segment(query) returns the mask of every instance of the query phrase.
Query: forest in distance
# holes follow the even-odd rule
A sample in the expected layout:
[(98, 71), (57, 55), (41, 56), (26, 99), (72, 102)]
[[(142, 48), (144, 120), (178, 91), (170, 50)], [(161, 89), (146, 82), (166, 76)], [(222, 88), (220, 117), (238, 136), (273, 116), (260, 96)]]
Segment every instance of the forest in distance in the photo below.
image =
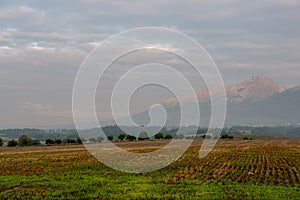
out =
[[(23, 129), (4, 129), (0, 130), (0, 138), (4, 139), (16, 139), (23, 135), (27, 135), (29, 137), (33, 139), (44, 141), (49, 138), (70, 139), (78, 139), (78, 133), (76, 129), (44, 129), (26, 128)], [(300, 126), (279, 126), (269, 127), (265, 126), (261, 127), (247, 126), (233, 126), (235, 127), (225, 128), (222, 131), (222, 135), (228, 134), (229, 135), (247, 135), (266, 136), (270, 136), (290, 138), (300, 138)], [(114, 126), (106, 126), (102, 128), (102, 129), (106, 136), (112, 136), (117, 139), (120, 134), (131, 134), (123, 132), (122, 127)], [(197, 128), (197, 133), (194, 133), (195, 127), (191, 126), (181, 127), (181, 134), (188, 136), (195, 134), (201, 136), (207, 132), (207, 128)], [(167, 128), (162, 128), (160, 132), (165, 135), (171, 135), (173, 138), (177, 132), (178, 127), (171, 127)], [(99, 136), (99, 128), (95, 128), (91, 129), (82, 130), (81, 133), (88, 135), (91, 137), (95, 137)], [(134, 132), (135, 127), (126, 127), (127, 130), (131, 130)], [(148, 127), (149, 131), (150, 130), (158, 127)], [(83, 138), (88, 140), (90, 138)]]

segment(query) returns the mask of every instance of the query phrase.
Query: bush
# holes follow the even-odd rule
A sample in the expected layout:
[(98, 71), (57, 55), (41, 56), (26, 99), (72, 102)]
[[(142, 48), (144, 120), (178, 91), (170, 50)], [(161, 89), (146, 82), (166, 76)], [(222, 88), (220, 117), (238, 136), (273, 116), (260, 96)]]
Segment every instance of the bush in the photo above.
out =
[(229, 139), (233, 139), (235, 137), (233, 135), (229, 135), (228, 138)]
[(163, 134), (162, 133), (158, 133), (154, 135), (154, 138), (159, 140), (164, 138)]
[(252, 138), (244, 137), (243, 136), (243, 140), (252, 140)]
[(54, 144), (54, 141), (51, 139), (46, 139), (46, 140), (45, 144), (48, 145)]
[(111, 141), (115, 138), (114, 137), (113, 135), (109, 135), (108, 137), (107, 135), (107, 139)]
[(13, 147), (18, 145), (18, 142), (15, 140), (12, 140), (8, 141), (7, 147), (8, 146), (9, 147)]
[(75, 144), (77, 142), (73, 139), (67, 139), (66, 138), (65, 143), (70, 144)]
[(173, 136), (171, 135), (165, 135), (164, 139), (168, 140), (173, 139)]
[(212, 135), (206, 134), (201, 137), (204, 139), (212, 139), (214, 137), (210, 136)]
[(21, 135), (18, 140), (18, 144), (21, 146), (30, 146), (32, 141), (27, 135)]
[(235, 137), (232, 135), (224, 134), (226, 135), (222, 135), (221, 138), (224, 139), (233, 139)]
[(62, 141), (61, 139), (54, 139), (54, 143), (59, 145), (63, 142)]
[(126, 135), (124, 134), (120, 134), (119, 136), (118, 134), (118, 139), (122, 141), (126, 138)]
[(4, 145), (3, 144), (3, 141), (1, 137), (0, 139), (0, 146)]
[(79, 144), (83, 144), (82, 140), (80, 140), (82, 139), (78, 137), (76, 140), (76, 143)]
[(37, 146), (42, 144), (41, 143), (39, 140), (32, 140), (31, 143), (31, 145)]
[(145, 132), (141, 132), (139, 135), (138, 140), (146, 140), (151, 139), (147, 136), (149, 135)]
[(136, 137), (131, 135), (127, 135), (126, 138), (126, 140), (131, 141), (135, 141), (136, 139)]

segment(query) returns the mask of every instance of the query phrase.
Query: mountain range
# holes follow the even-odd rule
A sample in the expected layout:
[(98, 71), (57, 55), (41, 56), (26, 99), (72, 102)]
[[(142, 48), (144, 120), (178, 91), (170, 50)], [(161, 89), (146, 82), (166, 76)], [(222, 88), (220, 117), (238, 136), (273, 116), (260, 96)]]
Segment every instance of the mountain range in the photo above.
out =
[[(299, 124), (300, 120), (300, 85), (292, 88), (286, 88), (279, 85), (269, 78), (263, 75), (258, 75), (239, 83), (235, 84), (228, 88), (226, 88), (227, 104), (227, 114), (225, 122), (225, 126), (244, 125), (278, 125)], [(178, 101), (180, 101), (188, 110), (191, 97), (181, 97), (177, 99), (170, 98), (163, 101), (163, 104), (166, 110), (168, 117), (165, 125), (176, 125), (180, 119), (180, 109)], [(207, 126), (210, 118), (210, 96), (207, 88), (202, 88), (197, 91), (197, 96), (199, 104), (201, 120), (200, 125)], [(148, 111), (147, 111), (134, 115), (133, 118), (138, 124), (149, 120)], [(184, 116), (184, 124), (189, 124), (189, 120), (193, 117), (192, 111), (190, 116)], [(218, 88), (211, 87), (212, 90), (217, 90)]]
[[(280, 86), (271, 79), (263, 75), (257, 75), (240, 83), (233, 85), (226, 89), (227, 102), (230, 103), (256, 102), (264, 100), (274, 95), (274, 94), (278, 94), (288, 90), (284, 87)], [(196, 91), (197, 98), (200, 103), (205, 103), (210, 101), (210, 96), (209, 92), (207, 88), (203, 88)], [(178, 100), (175, 98), (171, 98), (164, 101), (163, 102), (164, 105), (168, 105), (178, 103)], [(193, 97), (179, 97), (179, 101), (183, 102), (188, 101)], [(217, 91), (219, 89), (213, 85), (210, 89), (213, 91)]]

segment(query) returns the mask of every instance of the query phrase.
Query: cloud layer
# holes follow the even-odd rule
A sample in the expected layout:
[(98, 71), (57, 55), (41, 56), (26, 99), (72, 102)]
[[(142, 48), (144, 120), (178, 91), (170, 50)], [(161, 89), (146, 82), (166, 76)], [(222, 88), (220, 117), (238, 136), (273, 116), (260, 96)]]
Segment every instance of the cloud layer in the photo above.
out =
[[(90, 0), (56, 1), (51, 0), (37, 1), (0, 1), (0, 96), (1, 100), (0, 111), (0, 118), (3, 127), (30, 126), (44, 125), (48, 126), (72, 122), (71, 101), (72, 88), (76, 73), (85, 56), (102, 40), (112, 35), (131, 28), (147, 26), (162, 26), (178, 30), (194, 38), (206, 47), (220, 69), (226, 84), (229, 85), (257, 74), (265, 74), (284, 86), (290, 86), (299, 84), (300, 70), (300, 46), (300, 0), (269, 0), (253, 1), (231, 0), (217, 1), (195, 0), (183, 1), (175, 0), (158, 1), (124, 1)], [(178, 64), (177, 60), (168, 60), (168, 62)]]

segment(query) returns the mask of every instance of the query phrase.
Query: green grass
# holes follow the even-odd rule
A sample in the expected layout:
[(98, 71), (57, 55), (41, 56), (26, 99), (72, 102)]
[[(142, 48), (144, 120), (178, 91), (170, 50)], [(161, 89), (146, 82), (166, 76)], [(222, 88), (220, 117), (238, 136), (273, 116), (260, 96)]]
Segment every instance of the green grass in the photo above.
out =
[(228, 181), (224, 183), (219, 183), (215, 181), (206, 182), (200, 181), (192, 181), (188, 180), (179, 182), (175, 184), (156, 183), (143, 176), (139, 177), (132, 175), (124, 174), (117, 178), (99, 177), (93, 174), (78, 174), (75, 176), (71, 172), (62, 178), (54, 175), (41, 177), (35, 176), (1, 176), (1, 190), (0, 199), (39, 199), (43, 198), (52, 199), (64, 198), (73, 199), (122, 199), (126, 198), (135, 199), (220, 199), (300, 199), (299, 186), (291, 187), (255, 184), (239, 184), (234, 182)]
[[(146, 174), (132, 174), (116, 171), (105, 166), (97, 161), (85, 151), (70, 151), (5, 154), (0, 155), (0, 199), (300, 199), (299, 168), (299, 155), (293, 151), (274, 148), (259, 154), (253, 152), (262, 152), (261, 148), (244, 151), (234, 147), (221, 151), (216, 151), (201, 161), (197, 156), (198, 148), (191, 149), (179, 160), (166, 168)], [(279, 166), (278, 170), (279, 176), (274, 178), (269, 172), (262, 175), (245, 176), (245, 172), (250, 171), (253, 166), (260, 166), (264, 167), (264, 163), (260, 161), (260, 155), (268, 157), (268, 168), (276, 175), (277, 171), (272, 168), (284, 159), (288, 158), (287, 162), (294, 166)], [(259, 163), (250, 163), (255, 159)], [(280, 170), (285, 170), (281, 175)], [(228, 161), (228, 167), (224, 162)]]

